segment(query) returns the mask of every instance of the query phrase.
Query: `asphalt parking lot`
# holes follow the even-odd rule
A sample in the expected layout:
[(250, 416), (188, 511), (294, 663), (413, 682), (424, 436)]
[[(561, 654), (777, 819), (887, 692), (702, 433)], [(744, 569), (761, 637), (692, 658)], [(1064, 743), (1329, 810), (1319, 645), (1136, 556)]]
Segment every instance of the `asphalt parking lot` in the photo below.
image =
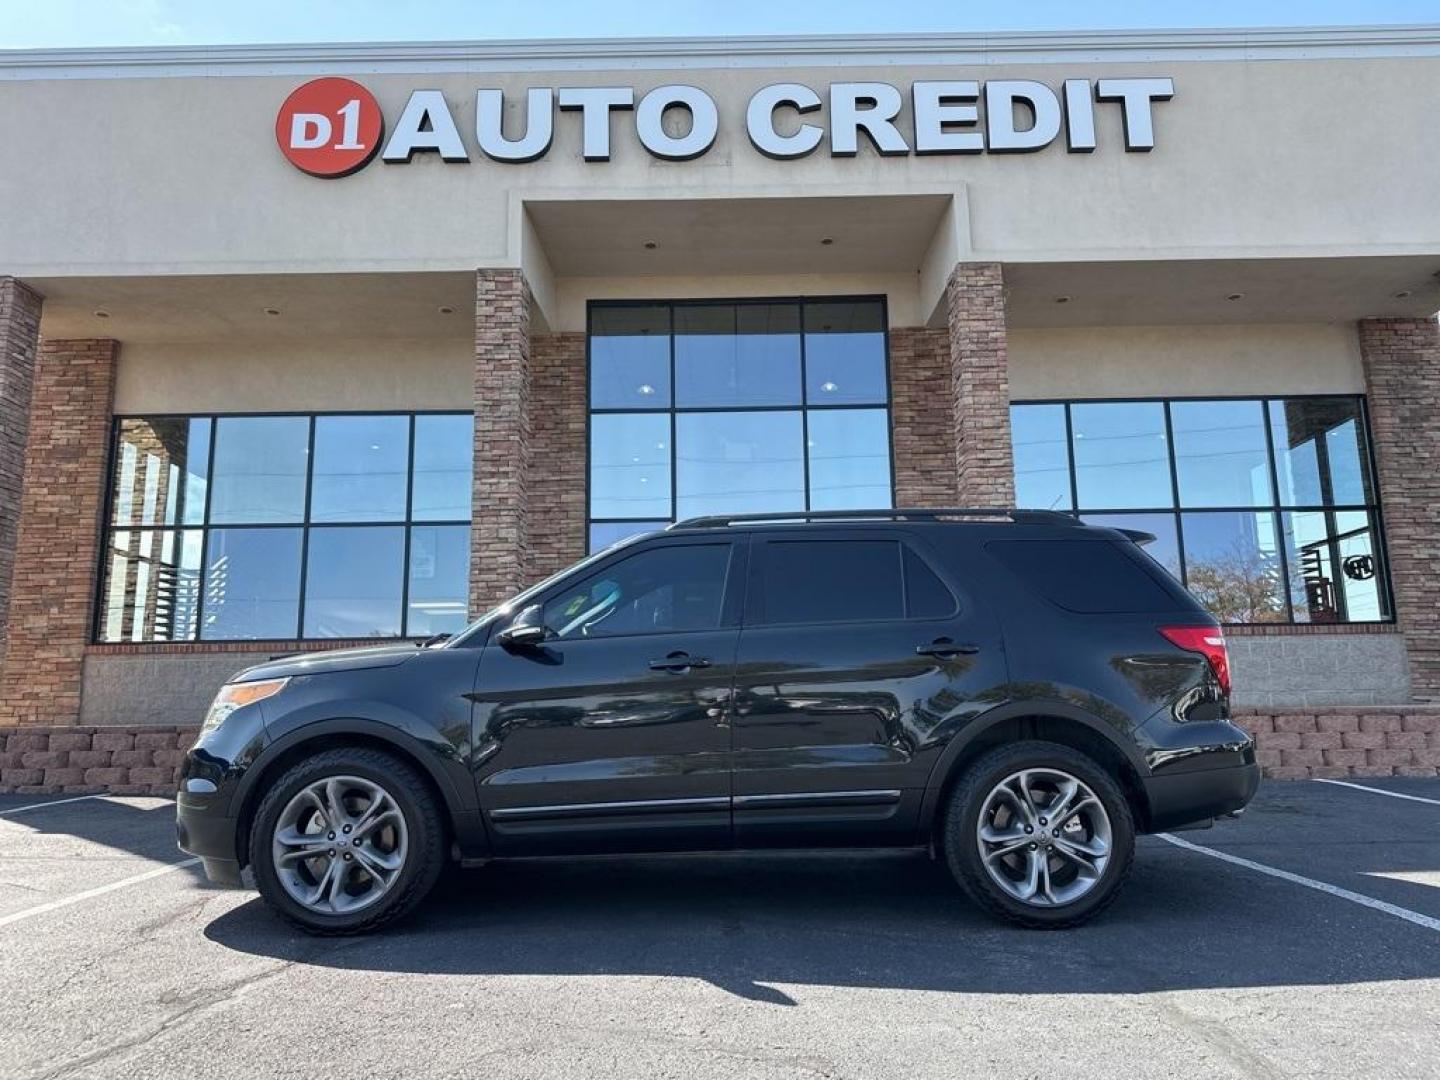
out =
[(271, 917), (252, 893), (211, 889), (173, 847), (173, 805), (157, 798), (0, 799), (0, 1077), (294, 1076), (679, 1077), (1431, 1077), (1440, 1076), (1440, 780), (1363, 781), (1390, 794), (1316, 782), (1268, 783), (1243, 822), (1178, 836), (1205, 851), (1145, 837), (1128, 890), (1104, 918), (1078, 931), (1036, 934), (996, 925), (965, 904), (940, 867), (914, 854), (747, 854), (516, 862), (452, 874), (413, 920), (383, 936), (326, 942), (295, 934)]

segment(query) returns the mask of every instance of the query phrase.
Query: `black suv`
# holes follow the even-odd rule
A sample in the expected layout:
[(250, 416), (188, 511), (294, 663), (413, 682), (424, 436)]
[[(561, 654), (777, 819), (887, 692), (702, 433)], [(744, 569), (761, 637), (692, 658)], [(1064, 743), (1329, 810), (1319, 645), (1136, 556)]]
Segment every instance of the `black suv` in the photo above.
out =
[(620, 543), (525, 591), (442, 644), (385, 646), (281, 659), (243, 671), (221, 690), (184, 765), (177, 815), (181, 848), (201, 857), (210, 879), (235, 884), (248, 866), (262, 895), (278, 913), (312, 933), (353, 933), (386, 924), (419, 904), (447, 862), (551, 854), (760, 848), (929, 846), (972, 899), (992, 913), (1034, 928), (1075, 925), (1113, 900), (1132, 864), (1135, 833), (1202, 825), (1240, 810), (1257, 791), (1253, 740), (1229, 720), (1226, 646), (1215, 620), (1140, 547), (1147, 535), (1084, 526), (1064, 514), (1004, 510), (887, 510), (695, 519)]

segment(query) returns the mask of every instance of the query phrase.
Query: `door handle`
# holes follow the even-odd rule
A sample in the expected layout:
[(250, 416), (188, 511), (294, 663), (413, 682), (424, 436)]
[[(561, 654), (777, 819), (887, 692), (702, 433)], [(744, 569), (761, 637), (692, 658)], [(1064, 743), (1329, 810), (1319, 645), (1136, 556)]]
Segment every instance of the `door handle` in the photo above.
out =
[(916, 649), (916, 654), (932, 656), (941, 659), (950, 659), (960, 655), (971, 655), (976, 654), (981, 650), (978, 645), (971, 643), (957, 643), (948, 638), (940, 638), (930, 643), (918, 645)]
[(693, 657), (682, 651), (670, 653), (664, 658), (650, 660), (648, 665), (651, 670), (680, 672), (694, 668), (705, 668), (711, 666), (711, 660), (703, 657)]

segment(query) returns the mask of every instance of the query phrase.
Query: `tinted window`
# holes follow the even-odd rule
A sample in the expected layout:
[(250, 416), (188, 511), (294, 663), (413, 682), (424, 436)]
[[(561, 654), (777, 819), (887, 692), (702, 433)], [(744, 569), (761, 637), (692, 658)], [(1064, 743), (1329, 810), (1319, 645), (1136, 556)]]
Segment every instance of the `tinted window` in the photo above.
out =
[(888, 507), (892, 500), (889, 422), (888, 411), (883, 409), (845, 409), (841, 410), (810, 410), (807, 415), (807, 437), (810, 466), (810, 509), (817, 510)]
[(831, 541), (773, 541), (759, 545), (761, 594), (757, 605), (762, 623), (812, 623), (896, 619), (903, 617), (904, 591), (901, 573), (900, 545), (891, 540), (835, 540)]
[(590, 322), (591, 407), (645, 409), (666, 408), (671, 404), (670, 372), (670, 310), (663, 306), (618, 306), (593, 309)]
[(1017, 506), (1027, 508), (1069, 510), (1072, 505), (1066, 420), (1066, 406), (1062, 404), (1013, 405), (1010, 411)]
[(805, 504), (805, 465), (801, 415), (797, 412), (682, 413), (677, 417), (676, 504), (679, 519), (717, 513), (769, 512), (802, 509)]
[(1171, 413), (1175, 461), (1179, 487), (1180, 505), (1185, 507), (1268, 506), (1272, 498), (1264, 414), (1259, 400), (1240, 401), (1178, 401), (1172, 404)]
[(1076, 480), (1081, 509), (1147, 508), (1173, 505), (1164, 408), (1160, 403), (1088, 403), (1073, 405), (1071, 409)]
[(545, 604), (544, 623), (559, 638), (599, 637), (713, 629), (719, 626), (731, 545), (727, 544), (658, 547), (629, 556)]
[(840, 404), (883, 404), (887, 400), (885, 318), (883, 305), (878, 300), (808, 303), (804, 312), (807, 401), (813, 406)]
[(922, 559), (908, 547), (903, 547), (904, 557), (906, 605), (907, 614), (912, 618), (940, 618), (952, 614), (956, 607), (955, 599), (948, 589)]
[(405, 416), (321, 416), (315, 422), (310, 520), (320, 522), (371, 521), (402, 521), (405, 516), (409, 462), (410, 419)]
[(416, 416), (414, 429), (412, 517), (416, 520), (469, 520), (471, 516), (472, 463), (474, 454), (474, 422), (471, 414)]
[(987, 545), (987, 551), (1047, 600), (1069, 611), (1088, 614), (1107, 613), (1138, 613), (1174, 611), (1180, 605), (1150, 574), (1125, 551), (1110, 541), (1094, 539), (997, 540)]
[(675, 397), (677, 407), (797, 405), (801, 402), (799, 308), (796, 304), (750, 304), (738, 305), (697, 305), (675, 307)]
[(210, 531), (206, 558), (201, 638), (208, 640), (241, 639), (289, 639), (297, 636), (300, 589), (301, 528), (259, 528), (255, 529), (219, 529)]
[(403, 569), (404, 528), (397, 526), (316, 529), (311, 531), (308, 551), (303, 635), (310, 638), (394, 636), (400, 634)]
[(300, 522), (304, 516), (310, 421), (307, 417), (224, 417), (217, 420), (211, 488), (210, 520), (211, 524), (246, 524), (278, 522)]

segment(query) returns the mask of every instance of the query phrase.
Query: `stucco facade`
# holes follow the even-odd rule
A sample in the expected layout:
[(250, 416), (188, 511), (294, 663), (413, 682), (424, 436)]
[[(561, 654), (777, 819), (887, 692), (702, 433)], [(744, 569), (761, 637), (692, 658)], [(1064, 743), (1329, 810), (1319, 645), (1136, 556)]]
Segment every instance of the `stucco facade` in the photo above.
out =
[[(102, 615), (116, 508), (117, 418), (466, 413), (475, 420), (467, 593), (470, 614), (586, 554), (591, 498), (590, 314), (596, 304), (863, 297), (883, 301), (891, 487), (896, 503), (1009, 505), (1017, 498), (1011, 405), (1140, 400), (1174, 402), (1255, 399), (1270, 433), (1287, 400), (1316, 396), (1360, 402), (1373, 555), (1363, 571), (1379, 582), (1379, 614), (1355, 622), (1296, 617), (1230, 628), (1238, 703), (1265, 709), (1406, 705), (1440, 698), (1436, 465), (1440, 460), (1440, 206), (1432, 190), (1440, 159), (1431, 103), (1440, 95), (1440, 29), (1355, 30), (700, 41), (25, 52), (0, 56), (0, 145), (26, 149), (1, 159), (0, 306), (0, 623), (6, 629), (0, 727), (193, 725), (228, 672), (273, 653), (348, 643), (336, 634), (205, 640), (204, 630), (164, 641), (110, 631)], [(286, 160), (283, 102), (312, 79), (351, 78), (375, 98), (389, 142), (404, 132), (418, 92), (434, 91), (466, 161), (423, 150), (398, 163), (382, 152), (348, 176), (319, 179)], [(587, 160), (580, 111), (551, 104), (549, 143), (529, 162), (496, 161), (481, 144), (476, 112), (500, 90), (506, 139), (525, 137), (528, 92), (613, 87), (639, 102), (669, 86), (690, 87), (715, 105), (715, 138), (688, 160), (667, 160), (642, 143), (645, 106), (606, 111), (607, 157)], [(1054, 136), (1032, 152), (1007, 153), (985, 87), (1037, 84), (1041, 110), (1013, 109), (1010, 127), (1042, 122), (1047, 93), (1063, 111)], [(779, 137), (819, 127), (813, 153), (768, 157), (746, 126), (757, 91), (782, 84), (813, 92), (817, 106), (761, 113)], [(16, 760), (0, 787), (122, 785), (69, 771), (53, 780)], [(1115, 101), (1113, 80), (1174, 89), (1143, 101), (1154, 148), (1135, 148), (1140, 103)], [(682, 141), (698, 114), (667, 109), (649, 137)], [(878, 101), (886, 129), (847, 127), (845, 103)], [(959, 133), (979, 152), (916, 152)], [(931, 129), (933, 84), (944, 84), (947, 124)], [(1292, 617), (1306, 601), (1304, 583), (1284, 585)], [(1273, 518), (1287, 527), (1292, 515), (1276, 493)], [(1418, 757), (1384, 767), (1436, 768)], [(208, 563), (194, 587), (214, 592)]]

